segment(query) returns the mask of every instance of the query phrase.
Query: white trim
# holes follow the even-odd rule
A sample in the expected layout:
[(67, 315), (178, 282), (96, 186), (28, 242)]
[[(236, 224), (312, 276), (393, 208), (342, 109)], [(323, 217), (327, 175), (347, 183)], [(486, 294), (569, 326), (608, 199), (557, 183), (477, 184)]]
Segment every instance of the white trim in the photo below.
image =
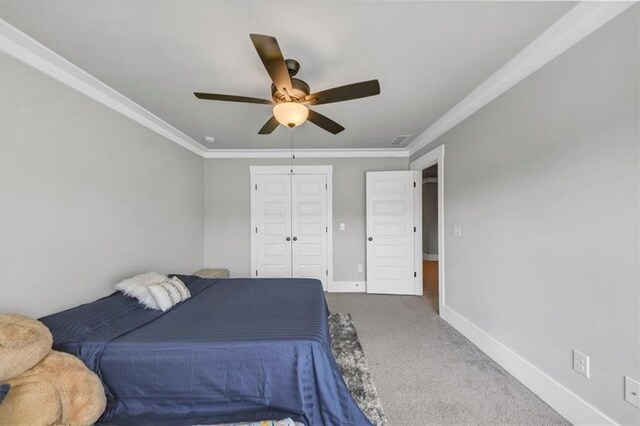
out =
[(590, 424), (616, 424), (616, 422), (578, 396), (521, 356), (466, 318), (459, 314), (448, 306), (442, 306), (440, 312), (440, 316), (495, 361), (560, 414), (573, 424), (579, 425)]
[[(346, 148), (344, 149), (297, 149), (294, 151), (296, 158), (340, 158), (391, 157), (409, 157), (409, 151), (405, 149), (394, 149), (390, 148), (372, 149), (354, 149)], [(207, 151), (203, 155), (204, 158), (290, 158), (292, 152), (288, 149), (215, 149)]]
[(413, 170), (414, 192), (413, 196), (414, 204), (414, 215), (413, 219), (414, 223), (414, 231), (413, 235), (414, 243), (414, 294), (421, 297), (423, 293), (422, 241), (423, 232), (422, 227), (422, 195), (423, 189), (421, 184), (422, 172)]
[(366, 281), (333, 281), (331, 287), (329, 287), (328, 292), (337, 293), (362, 293), (366, 292)]
[(0, 51), (4, 52), (78, 91), (83, 94), (144, 126), (177, 144), (201, 156), (205, 150), (203, 146), (182, 132), (99, 80), (3, 20), (0, 19)]
[(273, 166), (250, 166), (250, 174), (253, 175), (262, 174), (260, 175), (269, 174), (290, 174), (293, 169), (293, 174), (324, 174), (328, 176), (332, 176), (333, 166), (313, 165), (296, 165), (292, 167), (284, 165), (277, 165)]
[[(333, 275), (334, 271), (333, 264), (333, 181), (332, 177), (333, 173), (333, 166), (329, 165), (325, 166), (321, 165), (316, 166), (312, 165), (310, 166), (293, 166), (293, 170), (291, 166), (250, 166), (250, 191), (254, 190), (256, 175), (273, 174), (322, 174), (326, 175), (327, 191), (327, 225), (328, 229), (327, 236), (327, 267), (329, 271), (327, 278), (327, 291), (333, 287)], [(254, 198), (252, 195), (251, 203), (251, 272), (255, 271), (257, 266), (256, 233), (252, 231), (256, 226), (253, 213), (257, 207), (254, 204)]]
[[(444, 224), (444, 145), (441, 145), (423, 155), (410, 163), (410, 169), (421, 171), (437, 163), (438, 167), (438, 183), (437, 181), (438, 205), (438, 273), (439, 278), (438, 285), (439, 307), (440, 316), (442, 316), (443, 309), (445, 305), (446, 297), (445, 275)], [(418, 253), (422, 253), (422, 239), (420, 236), (419, 240)]]
[(438, 254), (431, 254), (423, 253), (423, 262), (424, 260), (429, 261), (438, 261), (439, 259), (439, 258)]
[(497, 71), (440, 118), (409, 144), (408, 149), (412, 155), (448, 131), (527, 77), (634, 4), (633, 1), (589, 2), (581, 1)]
[[(333, 190), (333, 166), (323, 166), (325, 170), (327, 186), (327, 224), (328, 228), (327, 251), (328, 255), (327, 260), (327, 267), (329, 271), (327, 279), (327, 289), (331, 288), (333, 285), (334, 268), (333, 263)], [(315, 166), (307, 166), (311, 168)]]

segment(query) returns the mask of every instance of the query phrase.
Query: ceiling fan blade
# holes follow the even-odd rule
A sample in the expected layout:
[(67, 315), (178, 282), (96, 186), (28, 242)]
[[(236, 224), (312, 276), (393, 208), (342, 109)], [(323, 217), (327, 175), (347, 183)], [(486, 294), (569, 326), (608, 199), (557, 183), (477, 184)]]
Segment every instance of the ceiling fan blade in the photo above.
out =
[(309, 109), (308, 120), (325, 130), (335, 135), (346, 129), (344, 127), (332, 120), (325, 116), (314, 111)]
[(261, 104), (271, 105), (274, 103), (272, 101), (256, 98), (250, 97), (229, 95), (217, 94), (198, 92), (194, 92), (194, 94), (197, 98), (207, 100), (225, 101), (246, 103)]
[(370, 80), (329, 89), (308, 95), (304, 100), (311, 105), (318, 105), (344, 101), (372, 96), (380, 94), (380, 86), (378, 80)]
[(292, 82), (284, 58), (277, 41), (274, 37), (266, 35), (254, 34), (250, 34), (251, 39), (257, 52), (274, 84), (279, 92), (283, 93), (287, 97), (293, 94)]
[(279, 123), (276, 118), (272, 116), (264, 125), (257, 134), (270, 134), (278, 127)]

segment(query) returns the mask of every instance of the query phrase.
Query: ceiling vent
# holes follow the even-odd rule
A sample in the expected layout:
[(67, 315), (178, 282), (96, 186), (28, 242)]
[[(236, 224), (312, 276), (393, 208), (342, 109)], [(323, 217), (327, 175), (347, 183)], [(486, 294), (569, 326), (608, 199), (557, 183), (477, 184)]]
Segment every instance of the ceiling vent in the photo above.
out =
[(395, 147), (404, 146), (406, 142), (411, 136), (412, 135), (399, 135), (391, 142), (390, 146)]

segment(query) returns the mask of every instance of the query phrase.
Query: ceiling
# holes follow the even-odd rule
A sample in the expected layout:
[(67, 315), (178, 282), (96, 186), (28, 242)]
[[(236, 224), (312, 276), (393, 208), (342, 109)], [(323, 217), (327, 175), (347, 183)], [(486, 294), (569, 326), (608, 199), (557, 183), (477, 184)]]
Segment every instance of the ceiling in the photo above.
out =
[[(292, 2), (246, 1), (227, 2), (187, 1), (183, 2), (49, 1), (2, 1), (0, 17), (182, 131), (209, 149), (255, 149), (288, 148), (290, 139), (289, 130), (281, 126), (270, 135), (257, 135), (258, 130), (271, 116), (270, 106), (197, 100), (192, 93), (198, 91), (249, 96), (270, 99), (270, 80), (249, 39), (249, 32), (276, 36), (285, 57), (298, 60), (302, 65), (298, 77), (306, 81), (314, 91), (375, 78), (381, 82), (381, 96), (313, 107), (319, 112), (342, 124), (347, 130), (334, 136), (307, 122), (295, 130), (296, 147), (301, 148), (386, 148), (397, 135), (417, 136), (572, 7), (576, 3), (560, 2)], [(205, 135), (215, 136), (215, 144), (203, 142)]]

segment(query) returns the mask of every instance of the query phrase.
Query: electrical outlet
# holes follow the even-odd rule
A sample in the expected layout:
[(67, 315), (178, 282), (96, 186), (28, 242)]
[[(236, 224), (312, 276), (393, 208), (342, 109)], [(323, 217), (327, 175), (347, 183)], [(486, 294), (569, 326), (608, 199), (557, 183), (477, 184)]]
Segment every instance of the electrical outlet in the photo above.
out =
[(590, 378), (589, 360), (588, 356), (574, 349), (573, 352), (573, 369), (577, 372), (588, 378)]
[(461, 237), (462, 230), (461, 225), (454, 225), (453, 228), (453, 236), (456, 237)]
[(363, 264), (358, 264), (358, 272), (361, 273), (363, 272)]
[(625, 381), (625, 400), (640, 409), (640, 382), (634, 380), (627, 376), (624, 377)]

